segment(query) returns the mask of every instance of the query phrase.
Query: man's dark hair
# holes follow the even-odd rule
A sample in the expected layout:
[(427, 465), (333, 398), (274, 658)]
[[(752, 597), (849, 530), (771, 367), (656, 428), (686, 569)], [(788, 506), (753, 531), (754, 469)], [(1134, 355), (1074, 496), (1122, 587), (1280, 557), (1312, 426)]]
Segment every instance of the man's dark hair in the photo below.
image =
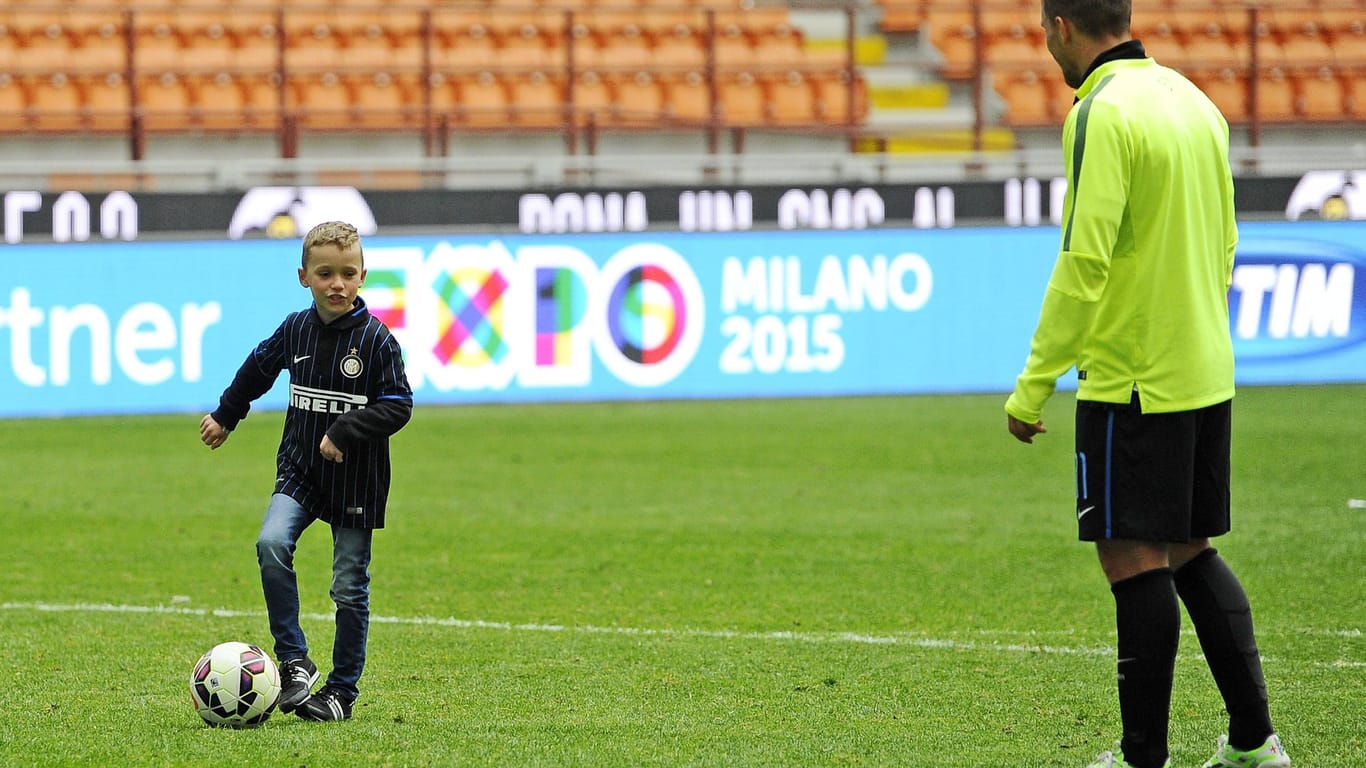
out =
[(1083, 34), (1089, 37), (1098, 37), (1107, 35), (1126, 36), (1130, 31), (1132, 0), (1043, 0), (1043, 12), (1048, 22), (1057, 17), (1068, 19)]

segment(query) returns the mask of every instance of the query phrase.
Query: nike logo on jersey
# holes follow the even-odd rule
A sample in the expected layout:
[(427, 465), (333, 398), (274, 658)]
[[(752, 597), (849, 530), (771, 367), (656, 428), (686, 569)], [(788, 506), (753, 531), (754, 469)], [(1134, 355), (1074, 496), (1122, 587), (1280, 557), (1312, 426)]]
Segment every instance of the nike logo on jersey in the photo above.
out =
[(297, 364), (298, 363), (311, 357), (311, 355), (301, 355), (293, 357), (293, 363)]
[(1077, 515), (1077, 519), (1080, 521), (1086, 514), (1095, 509), (1094, 504), (1078, 511)]

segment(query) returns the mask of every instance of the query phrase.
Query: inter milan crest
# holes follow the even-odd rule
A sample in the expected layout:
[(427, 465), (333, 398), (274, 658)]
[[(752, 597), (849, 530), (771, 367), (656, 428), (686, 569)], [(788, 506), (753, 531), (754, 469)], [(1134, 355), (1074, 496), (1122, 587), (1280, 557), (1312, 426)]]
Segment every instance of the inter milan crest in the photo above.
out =
[(364, 367), (362, 361), (358, 355), (358, 349), (353, 348), (350, 353), (341, 360), (340, 365), (340, 371), (345, 377), (353, 379), (361, 375)]

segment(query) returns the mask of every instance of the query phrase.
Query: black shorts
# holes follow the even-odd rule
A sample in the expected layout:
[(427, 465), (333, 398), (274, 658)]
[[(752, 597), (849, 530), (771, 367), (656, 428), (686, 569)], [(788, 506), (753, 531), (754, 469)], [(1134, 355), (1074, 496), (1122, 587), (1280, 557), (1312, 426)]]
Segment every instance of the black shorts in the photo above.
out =
[(1078, 400), (1076, 414), (1076, 461), (1078, 530), (1080, 540), (1121, 539), (1177, 543), (1221, 535), (1230, 531), (1230, 460), (1231, 400), (1197, 410), (1143, 415), (1136, 392), (1131, 402), (1125, 405)]

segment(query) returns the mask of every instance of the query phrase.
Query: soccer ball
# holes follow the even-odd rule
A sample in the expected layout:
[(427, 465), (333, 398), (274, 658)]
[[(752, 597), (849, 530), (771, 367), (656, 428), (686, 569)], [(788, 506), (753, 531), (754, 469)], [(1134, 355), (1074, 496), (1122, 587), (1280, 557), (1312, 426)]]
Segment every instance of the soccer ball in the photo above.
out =
[(194, 666), (190, 679), (190, 691), (195, 709), (205, 722), (212, 726), (238, 728), (255, 726), (265, 721), (275, 709), (281, 690), (280, 676), (277, 666), (265, 652), (257, 646), (241, 642), (226, 642), (215, 646), (202, 656)]

